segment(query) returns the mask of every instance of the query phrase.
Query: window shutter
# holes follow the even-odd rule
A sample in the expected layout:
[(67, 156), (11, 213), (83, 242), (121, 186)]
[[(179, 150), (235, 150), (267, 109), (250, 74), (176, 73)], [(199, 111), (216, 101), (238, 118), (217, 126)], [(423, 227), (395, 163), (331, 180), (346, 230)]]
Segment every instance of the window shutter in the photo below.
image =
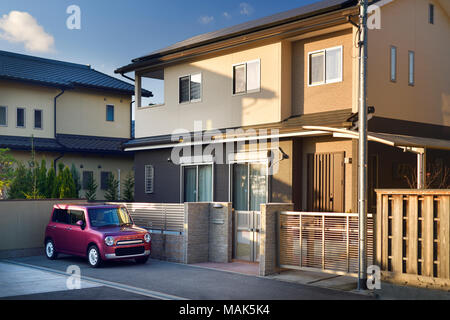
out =
[(145, 193), (149, 194), (153, 193), (154, 187), (154, 169), (152, 165), (146, 165), (145, 168)]

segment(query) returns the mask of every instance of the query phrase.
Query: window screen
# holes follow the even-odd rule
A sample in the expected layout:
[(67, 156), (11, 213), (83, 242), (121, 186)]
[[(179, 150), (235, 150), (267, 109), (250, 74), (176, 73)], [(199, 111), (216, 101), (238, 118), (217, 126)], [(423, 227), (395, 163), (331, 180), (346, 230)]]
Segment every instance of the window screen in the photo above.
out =
[(114, 106), (112, 105), (107, 105), (106, 108), (106, 120), (109, 121), (114, 121)]
[(34, 110), (34, 128), (38, 129), (42, 129), (42, 110)]
[(245, 93), (246, 91), (246, 66), (247, 65), (243, 64), (242, 65), (234, 66), (233, 76), (234, 80), (234, 94)]
[(110, 172), (101, 172), (101, 188), (102, 190), (106, 190), (108, 187), (108, 180), (111, 178), (109, 177), (113, 174)]
[(260, 88), (260, 61), (259, 60), (257, 61), (248, 62), (247, 64), (247, 92), (259, 90)]
[(415, 53), (411, 51), (409, 53), (409, 85), (414, 85), (415, 79), (415, 73), (414, 75), (415, 67)]
[(182, 103), (189, 102), (190, 100), (190, 85), (189, 76), (187, 76), (179, 79), (179, 102)]
[(390, 77), (391, 81), (396, 81), (397, 79), (397, 48), (392, 46), (390, 50), (390, 56), (391, 54), (390, 61)]
[(83, 189), (86, 190), (88, 189), (89, 182), (93, 179), (93, 172), (91, 171), (83, 171)]
[(154, 169), (152, 165), (146, 165), (145, 168), (145, 182), (144, 180), (145, 188), (145, 193), (149, 194), (153, 193), (154, 187)]
[(21, 108), (17, 108), (17, 127), (25, 127), (25, 109)]
[(7, 107), (3, 106), (0, 106), (0, 126), (6, 126), (7, 124)]
[(342, 76), (342, 48), (332, 48), (334, 49), (330, 49), (326, 50), (326, 82), (330, 82), (337, 81), (341, 80)]
[(323, 83), (324, 81), (325, 58), (325, 52), (320, 52), (318, 53), (314, 53), (310, 55), (310, 84), (314, 84)]
[(201, 78), (201, 74), (194, 74), (196, 75), (191, 75), (190, 80), (190, 100), (192, 101), (201, 99), (201, 83), (202, 79)]

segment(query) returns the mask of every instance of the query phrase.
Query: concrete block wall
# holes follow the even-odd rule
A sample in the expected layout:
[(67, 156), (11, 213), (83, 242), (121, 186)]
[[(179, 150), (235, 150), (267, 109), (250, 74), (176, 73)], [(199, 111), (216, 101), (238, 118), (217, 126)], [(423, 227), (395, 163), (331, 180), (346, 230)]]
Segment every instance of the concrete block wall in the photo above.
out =
[(209, 213), (210, 203), (185, 203), (185, 226), (184, 230), (185, 240), (185, 257), (184, 262), (190, 264), (204, 262), (208, 261), (209, 243)]
[(183, 234), (164, 234), (156, 232), (151, 233), (152, 239), (152, 243), (151, 258), (173, 262), (184, 263), (185, 256), (184, 251), (184, 244), (185, 238)]
[(205, 262), (230, 262), (232, 253), (232, 214), (231, 203), (185, 203), (185, 263), (191, 264)]
[(209, 226), (209, 254), (208, 261), (211, 262), (226, 263), (231, 261), (232, 257), (232, 211), (231, 204), (227, 203), (210, 203)]
[(260, 255), (259, 272), (260, 276), (264, 276), (279, 272), (278, 263), (277, 240), (278, 232), (278, 212), (285, 211), (293, 211), (294, 207), (294, 204), (277, 203), (271, 203), (267, 204), (261, 204), (261, 218), (260, 241)]

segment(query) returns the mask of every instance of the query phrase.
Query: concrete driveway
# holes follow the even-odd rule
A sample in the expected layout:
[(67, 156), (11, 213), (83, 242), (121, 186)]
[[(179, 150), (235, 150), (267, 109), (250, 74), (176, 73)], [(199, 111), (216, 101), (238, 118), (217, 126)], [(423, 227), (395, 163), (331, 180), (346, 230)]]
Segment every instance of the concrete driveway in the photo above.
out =
[[(0, 272), (0, 282), (3, 288), (10, 286), (12, 295), (8, 299), (158, 299), (171, 300), (184, 299), (207, 300), (280, 300), (321, 299), (370, 299), (367, 296), (295, 283), (291, 283), (249, 275), (239, 274), (156, 260), (150, 260), (144, 265), (138, 265), (131, 261), (123, 261), (106, 263), (102, 268), (96, 269), (90, 268), (85, 260), (77, 257), (65, 256), (60, 256), (57, 260), (51, 261), (42, 256), (35, 256), (0, 261), (4, 265), (10, 266), (9, 271), (4, 267), (4, 272)], [(41, 284), (42, 290), (35, 291), (31, 290), (27, 293), (15, 289), (19, 283), (17, 276), (20, 272), (25, 275), (27, 270), (31, 272), (41, 272), (49, 276), (68, 277), (66, 270), (69, 265), (78, 265), (81, 271), (82, 289), (72, 290), (48, 290)], [(26, 280), (19, 285), (26, 289)], [(40, 287), (39, 283), (34, 282), (33, 287)], [(3, 295), (0, 299), (8, 298)]]

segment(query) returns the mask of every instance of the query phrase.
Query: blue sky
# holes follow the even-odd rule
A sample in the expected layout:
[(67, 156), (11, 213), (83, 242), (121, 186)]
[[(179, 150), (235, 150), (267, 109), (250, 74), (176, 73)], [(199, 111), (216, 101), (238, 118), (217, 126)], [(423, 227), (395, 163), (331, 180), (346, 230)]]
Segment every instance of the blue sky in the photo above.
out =
[[(279, 0), (275, 1), (237, 0), (216, 1), (198, 0), (185, 1), (179, 0), (62, 0), (1, 0), (0, 5), (0, 50), (4, 50), (90, 65), (97, 70), (112, 75), (115, 68), (128, 64), (132, 59), (190, 37), (248, 21), (312, 3), (319, 0)], [(38, 36), (30, 35), (32, 41), (44, 34), (47, 40), (53, 38), (51, 47), (47, 50), (30, 50), (30, 45), (23, 41), (14, 43), (15, 37), (22, 37), (23, 32), (12, 36), (5, 31), (5, 19), (9, 19), (11, 11), (26, 12), (29, 19), (34, 19), (36, 24), (44, 29), (38, 29)], [(69, 16), (65, 11), (69, 5), (78, 5), (81, 10), (81, 30), (69, 30), (66, 26), (66, 21)], [(149, 100), (155, 103), (163, 101), (163, 91), (161, 83), (153, 81), (146, 81), (143, 86), (154, 92), (155, 97)]]

